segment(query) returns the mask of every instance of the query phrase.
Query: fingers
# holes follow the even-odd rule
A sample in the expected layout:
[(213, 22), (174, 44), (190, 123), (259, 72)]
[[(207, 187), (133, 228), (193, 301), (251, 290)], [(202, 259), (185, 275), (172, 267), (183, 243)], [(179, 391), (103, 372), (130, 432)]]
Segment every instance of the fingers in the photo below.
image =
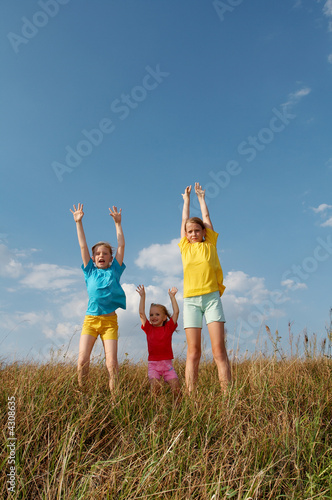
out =
[(189, 195), (190, 195), (192, 187), (191, 184), (189, 187), (188, 185), (185, 189), (185, 191), (183, 195), (182, 193), (183, 198), (184, 198)]
[(203, 190), (201, 185), (197, 182), (195, 182), (195, 193), (198, 195), (205, 194), (205, 190)]
[(144, 285), (138, 285), (136, 289), (137, 292), (141, 295), (145, 293)]
[(75, 214), (73, 213), (78, 212), (83, 212), (83, 204), (79, 203), (78, 204), (76, 209), (76, 205), (73, 205), (73, 209), (75, 210), (70, 209), (71, 213)]
[(117, 215), (121, 215), (122, 210), (120, 207), (119, 211), (116, 206), (113, 206), (112, 209), (110, 208), (109, 207), (110, 215), (113, 217)]

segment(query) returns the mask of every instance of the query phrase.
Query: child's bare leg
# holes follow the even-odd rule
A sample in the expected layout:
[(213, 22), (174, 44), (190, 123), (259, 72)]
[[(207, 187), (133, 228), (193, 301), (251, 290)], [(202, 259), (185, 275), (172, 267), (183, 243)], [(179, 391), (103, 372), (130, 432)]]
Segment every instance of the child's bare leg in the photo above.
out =
[(88, 378), (90, 359), (91, 353), (96, 340), (96, 338), (91, 335), (81, 335), (80, 339), (79, 348), (78, 363), (77, 367), (78, 371), (78, 383), (81, 390), (86, 390), (86, 385)]
[(152, 378), (151, 377), (150, 382), (151, 391), (154, 396), (158, 396), (161, 390), (161, 385), (160, 381), (156, 378)]
[(106, 361), (106, 365), (109, 375), (109, 387), (112, 394), (116, 386), (118, 371), (119, 370), (118, 365), (117, 355), (118, 349), (118, 340), (108, 339), (103, 341), (104, 348)]
[(180, 384), (178, 379), (175, 378), (167, 381), (171, 389), (173, 396), (175, 402), (178, 402), (180, 400), (181, 396), (181, 389)]
[(224, 322), (212, 322), (207, 325), (211, 341), (212, 350), (213, 356), (217, 366), (219, 380), (222, 391), (226, 391), (228, 386), (231, 381), (231, 371), (227, 353), (225, 345), (224, 336)]
[(187, 328), (185, 329), (187, 341), (187, 355), (185, 373), (186, 386), (189, 393), (190, 393), (194, 390), (198, 377), (198, 372), (199, 364), (201, 356), (201, 328)]

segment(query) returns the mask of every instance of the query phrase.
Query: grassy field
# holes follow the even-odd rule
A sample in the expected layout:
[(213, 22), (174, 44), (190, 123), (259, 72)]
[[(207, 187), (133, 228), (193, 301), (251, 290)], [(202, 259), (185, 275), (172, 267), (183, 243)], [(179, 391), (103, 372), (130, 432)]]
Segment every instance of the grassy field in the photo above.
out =
[[(1, 454), (1, 476), (0, 497), (18, 499), (210, 499), (332, 499), (332, 360), (323, 354), (306, 352), (306, 356), (286, 358), (279, 356), (277, 347), (271, 356), (257, 355), (231, 363), (234, 383), (225, 397), (220, 394), (215, 367), (211, 362), (201, 363), (199, 388), (194, 398), (184, 395), (180, 404), (174, 405), (166, 386), (157, 402), (150, 394), (145, 364), (122, 363), (116, 397), (113, 403), (108, 389), (106, 370), (102, 361), (91, 368), (90, 391), (85, 397), (77, 390), (75, 366), (57, 361), (45, 365), (1, 363), (1, 414), (3, 443)], [(182, 382), (184, 378), (184, 360), (175, 360), (175, 366)]]

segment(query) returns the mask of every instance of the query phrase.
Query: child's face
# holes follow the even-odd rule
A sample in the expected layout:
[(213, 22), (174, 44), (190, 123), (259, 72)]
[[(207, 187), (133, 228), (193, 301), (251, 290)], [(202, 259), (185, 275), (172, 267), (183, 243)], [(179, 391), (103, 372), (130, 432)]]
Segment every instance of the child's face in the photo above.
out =
[(156, 327), (162, 326), (164, 322), (164, 321), (168, 320), (166, 315), (160, 307), (156, 306), (151, 306), (150, 311), (150, 318), (149, 320), (152, 325)]
[(99, 245), (101, 246), (96, 247), (94, 251), (94, 254), (92, 258), (97, 268), (103, 269), (107, 269), (108, 268), (110, 264), (112, 259), (110, 249), (103, 245)]
[(202, 242), (205, 236), (206, 232), (206, 230), (202, 228), (200, 224), (193, 222), (188, 222), (186, 226), (186, 236), (189, 242), (191, 243)]

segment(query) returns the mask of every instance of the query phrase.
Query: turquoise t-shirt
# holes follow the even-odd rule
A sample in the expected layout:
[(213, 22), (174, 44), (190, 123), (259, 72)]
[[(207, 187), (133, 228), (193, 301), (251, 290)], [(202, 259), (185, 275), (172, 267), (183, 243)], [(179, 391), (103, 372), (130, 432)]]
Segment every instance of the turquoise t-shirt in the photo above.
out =
[(83, 264), (82, 267), (89, 297), (88, 308), (86, 314), (96, 316), (108, 314), (114, 311), (118, 308), (126, 309), (126, 298), (125, 293), (120, 284), (120, 278), (126, 267), (123, 262), (121, 267), (115, 258), (114, 258), (109, 268), (105, 269), (100, 269), (96, 267), (91, 258), (85, 269)]

